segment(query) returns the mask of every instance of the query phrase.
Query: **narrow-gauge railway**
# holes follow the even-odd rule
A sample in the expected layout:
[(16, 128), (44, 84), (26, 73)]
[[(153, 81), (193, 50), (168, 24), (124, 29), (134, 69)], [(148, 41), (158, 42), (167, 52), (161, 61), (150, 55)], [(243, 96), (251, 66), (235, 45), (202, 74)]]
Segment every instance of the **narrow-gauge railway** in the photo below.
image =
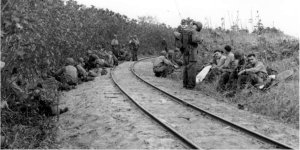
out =
[(223, 119), (211, 113), (201, 109), (178, 98), (170, 94), (165, 92), (145, 81), (135, 73), (133, 66), (139, 62), (131, 63), (127, 62), (122, 64), (111, 72), (112, 79), (122, 92), (150, 117), (161, 125), (186, 144), (188, 148), (197, 149), (226, 148), (244, 149), (245, 148), (258, 149), (260, 148), (267, 149), (271, 148), (292, 149), (291, 147), (254, 132), (246, 129)]

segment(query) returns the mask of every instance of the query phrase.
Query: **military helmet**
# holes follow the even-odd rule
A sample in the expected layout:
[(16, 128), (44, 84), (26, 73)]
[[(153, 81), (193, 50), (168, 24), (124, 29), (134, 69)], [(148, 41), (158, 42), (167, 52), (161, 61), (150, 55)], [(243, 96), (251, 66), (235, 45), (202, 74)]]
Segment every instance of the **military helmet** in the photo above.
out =
[(161, 55), (166, 56), (167, 55), (166, 50), (165, 52), (164, 50), (160, 52)]
[(89, 50), (88, 49), (87, 54), (92, 54), (92, 52), (93, 51)]
[(69, 65), (74, 65), (75, 63), (74, 59), (69, 57), (69, 58), (66, 59), (66, 64)]
[(79, 63), (80, 61), (81, 63), (85, 61), (84, 60), (81, 56), (79, 59)]
[(201, 31), (202, 27), (203, 26), (201, 22), (193, 22), (194, 23), (192, 24), (197, 26), (196, 30), (199, 31), (197, 32)]
[(93, 54), (92, 53), (91, 58), (96, 59), (99, 57), (95, 54)]
[(168, 53), (170, 55), (174, 54), (174, 50), (169, 50)]

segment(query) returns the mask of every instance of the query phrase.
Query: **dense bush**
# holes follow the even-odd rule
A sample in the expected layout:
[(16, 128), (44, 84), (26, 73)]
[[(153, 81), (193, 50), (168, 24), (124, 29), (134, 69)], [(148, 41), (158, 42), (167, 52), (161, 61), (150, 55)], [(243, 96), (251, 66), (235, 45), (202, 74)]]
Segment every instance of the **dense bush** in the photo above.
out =
[[(110, 50), (110, 43), (114, 34), (118, 35), (120, 44), (127, 44), (129, 40), (129, 35), (137, 35), (140, 41), (141, 45), (139, 53), (147, 55), (155, 53), (160, 50), (160, 43), (163, 37), (170, 43), (172, 42), (172, 29), (164, 24), (149, 22), (146, 20), (139, 20), (131, 19), (124, 15), (105, 9), (101, 9), (79, 5), (76, 1), (70, 0), (65, 2), (62, 0), (49, 0), (45, 1), (37, 0), (1, 0), (1, 61), (5, 61), (6, 65), (1, 71), (1, 99), (12, 102), (11, 92), (7, 84), (7, 80), (10, 76), (13, 67), (18, 67), (22, 76), (28, 87), (33, 86), (41, 74), (49, 69), (44, 66), (48, 62), (55, 69), (63, 65), (65, 57), (73, 57), (75, 60), (84, 55), (88, 49), (96, 49), (101, 44)], [(41, 148), (41, 141), (45, 141), (50, 135), (45, 135), (50, 130), (47, 126), (52, 126), (53, 121), (45, 120), (45, 118), (34, 113), (28, 114), (28, 112), (24, 114), (13, 109), (13, 112), (4, 109), (1, 113), (2, 124), (0, 133), (6, 135), (10, 146), (9, 148)], [(44, 136), (39, 136), (42, 132)], [(28, 146), (27, 142), (32, 142)], [(34, 135), (28, 134), (29, 131)]]

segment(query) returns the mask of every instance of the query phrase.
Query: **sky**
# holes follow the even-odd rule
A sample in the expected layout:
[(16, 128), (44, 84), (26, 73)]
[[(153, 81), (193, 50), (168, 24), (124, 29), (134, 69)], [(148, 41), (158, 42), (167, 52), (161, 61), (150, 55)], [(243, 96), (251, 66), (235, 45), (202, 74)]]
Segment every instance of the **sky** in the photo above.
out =
[(76, 0), (79, 4), (83, 4), (89, 7), (89, 6), (93, 5), (97, 8), (106, 8), (118, 13), (123, 14), (131, 18), (137, 19), (140, 16), (152, 16), (157, 18), (158, 22), (166, 24), (176, 28), (179, 24), (181, 19), (189, 17), (213, 28), (221, 26), (221, 18), (224, 18), (225, 22), (225, 28), (229, 28), (231, 24), (239, 18), (239, 25), (250, 30), (251, 32), (253, 25), (248, 20), (252, 17), (255, 24), (258, 14), (264, 26), (274, 27), (278, 28), (288, 34), (299, 38), (300, 16), (299, 6), (300, 2), (299, 0), (205, 0), (207, 1), (201, 0)]

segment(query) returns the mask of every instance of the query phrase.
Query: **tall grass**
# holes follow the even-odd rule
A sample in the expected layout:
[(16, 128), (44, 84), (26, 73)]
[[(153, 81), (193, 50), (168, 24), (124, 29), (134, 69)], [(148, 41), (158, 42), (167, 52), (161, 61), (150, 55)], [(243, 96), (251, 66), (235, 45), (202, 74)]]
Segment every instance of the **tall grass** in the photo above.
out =
[[(216, 92), (217, 82), (218, 79), (210, 83), (204, 82), (196, 86), (196, 89), (217, 99), (218, 100), (224, 100), (235, 105), (240, 104), (244, 105), (245, 109), (255, 113), (257, 113), (268, 116), (276, 120), (287, 123), (296, 128), (299, 128), (299, 40), (285, 35), (281, 33), (265, 33), (261, 35), (235, 32), (228, 32), (212, 30), (205, 30), (201, 33), (203, 34), (204, 43), (199, 46), (199, 59), (197, 65), (198, 67), (198, 71), (210, 61), (213, 50), (217, 48), (222, 49), (227, 44), (232, 46), (234, 51), (238, 50), (242, 51), (246, 54), (252, 53), (256, 53), (260, 61), (264, 62), (264, 64), (279, 72), (291, 69), (293, 69), (295, 73), (292, 77), (266, 92), (262, 92), (252, 88), (243, 91), (230, 98), (226, 98), (223, 94)], [(181, 80), (182, 73), (177, 72), (170, 77), (175, 80)], [(286, 50), (287, 55), (283, 54)]]

